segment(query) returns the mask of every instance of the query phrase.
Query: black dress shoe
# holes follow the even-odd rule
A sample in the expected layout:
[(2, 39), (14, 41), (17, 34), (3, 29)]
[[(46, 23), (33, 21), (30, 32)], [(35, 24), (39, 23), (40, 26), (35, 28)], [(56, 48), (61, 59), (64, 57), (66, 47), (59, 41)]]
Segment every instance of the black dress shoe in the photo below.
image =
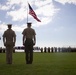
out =
[(27, 61), (26, 64), (29, 64)]
[(26, 62), (26, 64), (32, 64), (32, 62)]
[(29, 63), (30, 64), (32, 64), (31, 60)]
[(13, 64), (11, 63), (6, 63), (9, 64)]

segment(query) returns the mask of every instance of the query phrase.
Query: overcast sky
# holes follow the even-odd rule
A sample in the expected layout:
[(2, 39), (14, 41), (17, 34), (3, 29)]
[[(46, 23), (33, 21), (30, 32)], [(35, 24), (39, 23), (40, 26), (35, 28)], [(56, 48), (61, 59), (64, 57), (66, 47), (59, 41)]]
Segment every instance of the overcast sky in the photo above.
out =
[[(28, 14), (28, 22), (32, 22), (32, 28), (34, 28), (36, 32), (36, 40), (37, 38), (36, 46), (42, 47), (46, 46), (47, 47), (55, 46), (56, 47), (60, 47), (69, 46), (76, 47), (76, 0), (0, 0), (0, 37), (2, 38), (3, 33), (7, 28), (7, 24), (9, 23), (13, 24), (13, 25), (12, 29), (15, 30), (16, 34), (17, 38), (16, 36), (17, 41), (16, 42), (16, 46), (22, 46), (22, 32), (25, 27), (26, 29), (27, 18), (27, 14)], [(41, 21), (41, 22), (36, 21), (33, 17), (27, 13), (28, 8), (28, 6), (27, 2), (29, 2), (29, 3), (35, 12), (37, 16)], [(3, 43), (1, 39), (0, 44), (0, 46), (3, 46)]]

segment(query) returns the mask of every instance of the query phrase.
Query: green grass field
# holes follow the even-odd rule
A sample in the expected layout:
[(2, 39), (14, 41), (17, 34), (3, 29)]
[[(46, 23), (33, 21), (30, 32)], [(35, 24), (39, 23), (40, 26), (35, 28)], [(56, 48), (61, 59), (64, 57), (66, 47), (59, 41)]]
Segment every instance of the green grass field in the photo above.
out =
[(6, 58), (5, 53), (0, 53), (0, 75), (76, 75), (76, 53), (34, 53), (33, 64), (26, 64), (25, 61), (25, 53), (13, 53), (13, 64), (11, 65), (6, 64)]

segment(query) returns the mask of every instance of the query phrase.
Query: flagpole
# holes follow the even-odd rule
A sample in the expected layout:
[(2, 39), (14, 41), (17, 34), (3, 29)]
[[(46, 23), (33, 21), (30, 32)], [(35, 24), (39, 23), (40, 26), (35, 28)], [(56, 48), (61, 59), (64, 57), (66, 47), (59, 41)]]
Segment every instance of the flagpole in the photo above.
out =
[(28, 0), (27, 2), (27, 24), (28, 22)]

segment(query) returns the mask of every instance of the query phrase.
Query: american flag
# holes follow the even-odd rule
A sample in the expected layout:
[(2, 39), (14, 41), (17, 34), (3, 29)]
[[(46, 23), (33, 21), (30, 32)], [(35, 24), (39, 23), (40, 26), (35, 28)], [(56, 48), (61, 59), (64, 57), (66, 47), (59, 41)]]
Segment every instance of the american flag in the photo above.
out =
[(41, 22), (37, 17), (36, 13), (34, 11), (28, 2), (29, 8), (29, 14), (35, 18), (33, 19), (35, 19), (39, 22)]

